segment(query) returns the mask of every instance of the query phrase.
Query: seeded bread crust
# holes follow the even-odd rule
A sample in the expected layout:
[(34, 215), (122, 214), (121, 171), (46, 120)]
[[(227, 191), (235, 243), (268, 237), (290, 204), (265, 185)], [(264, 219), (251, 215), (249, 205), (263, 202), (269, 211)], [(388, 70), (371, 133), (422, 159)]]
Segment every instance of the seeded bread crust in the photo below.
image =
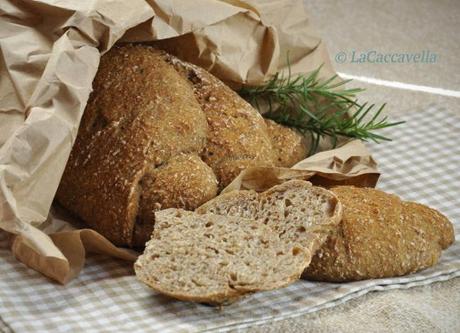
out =
[(343, 218), (337, 229), (317, 252), (304, 274), (305, 278), (321, 281), (342, 282), (378, 278), (401, 276), (429, 267), (437, 263), (442, 251), (454, 242), (454, 234), (452, 225), (447, 218), (435, 210), (417, 203), (401, 201), (397, 196), (374, 189), (368, 188), (358, 188), (350, 186), (339, 186), (331, 189), (343, 204)]
[(178, 209), (167, 209), (156, 213), (156, 226), (151, 240), (147, 242), (145, 251), (138, 259), (134, 266), (138, 279), (157, 291), (177, 299), (214, 304), (226, 304), (234, 301), (245, 294), (284, 287), (298, 279), (311, 259), (311, 253), (307, 250), (283, 239), (270, 227), (256, 220), (212, 214), (199, 214)]

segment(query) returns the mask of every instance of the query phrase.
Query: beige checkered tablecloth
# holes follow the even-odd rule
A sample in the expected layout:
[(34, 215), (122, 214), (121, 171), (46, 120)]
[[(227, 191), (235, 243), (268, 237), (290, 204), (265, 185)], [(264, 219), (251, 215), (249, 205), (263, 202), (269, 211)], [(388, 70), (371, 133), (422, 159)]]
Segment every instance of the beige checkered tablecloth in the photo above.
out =
[[(284, 289), (256, 294), (222, 309), (191, 303), (176, 301), (153, 292), (135, 279), (131, 267), (124, 262), (101, 256), (91, 256), (81, 275), (65, 286), (57, 285), (19, 263), (12, 257), (7, 247), (5, 234), (0, 232), (0, 330), (8, 332), (173, 332), (225, 330), (242, 328), (272, 320), (284, 319), (330, 307), (372, 291), (412, 287), (450, 279), (460, 275), (460, 244), (458, 240), (444, 253), (438, 265), (416, 274), (399, 278), (372, 280), (343, 284), (322, 283), (299, 281)], [(406, 125), (383, 131), (395, 141), (371, 147), (383, 173), (378, 187), (397, 194), (407, 200), (412, 200), (427, 204), (442, 211), (455, 223), (456, 239), (460, 236), (460, 116), (434, 107), (422, 112), (415, 112), (405, 115), (402, 119), (407, 121)]]

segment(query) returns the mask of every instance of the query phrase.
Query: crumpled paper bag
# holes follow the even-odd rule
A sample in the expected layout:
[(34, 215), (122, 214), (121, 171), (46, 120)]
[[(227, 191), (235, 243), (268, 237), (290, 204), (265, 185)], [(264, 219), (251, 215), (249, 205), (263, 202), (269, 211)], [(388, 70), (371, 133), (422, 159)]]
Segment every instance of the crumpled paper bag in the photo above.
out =
[(224, 193), (236, 190), (247, 190), (264, 191), (274, 186), (292, 179), (297, 179), (308, 180), (317, 185), (328, 187), (336, 185), (353, 185), (363, 187), (375, 187), (380, 175), (377, 168), (377, 164), (363, 143), (357, 140), (353, 140), (336, 149), (324, 151), (311, 156), (299, 162), (290, 168), (256, 167), (251, 167), (242, 171), (221, 193)]
[[(261, 84), (278, 71), (286, 69), (288, 53), (293, 73), (308, 72), (323, 64), (321, 75), (326, 78), (334, 74), (324, 43), (309, 23), (302, 1), (258, 0), (194, 0), (95, 0), (90, 2), (67, 0), (2, 0), (0, 4), (0, 72), (0, 228), (16, 235), (12, 245), (13, 254), (28, 266), (61, 283), (66, 283), (79, 273), (84, 264), (86, 252), (103, 253), (126, 260), (134, 260), (137, 254), (130, 250), (117, 248), (93, 230), (77, 229), (68, 223), (69, 216), (61, 220), (49, 213), (53, 199), (78, 130), (79, 123), (91, 90), (91, 84), (97, 70), (100, 56), (118, 42), (154, 42), (183, 59), (204, 67), (232, 86)], [(319, 182), (348, 182), (375, 186), (378, 176), (375, 162), (361, 143), (353, 142), (337, 150), (326, 151), (302, 161), (292, 169), (280, 169), (262, 170), (267, 184), (269, 179), (274, 183), (293, 177), (315, 180)], [(230, 188), (262, 187), (253, 180), (259, 171), (250, 169), (243, 173), (232, 183)]]

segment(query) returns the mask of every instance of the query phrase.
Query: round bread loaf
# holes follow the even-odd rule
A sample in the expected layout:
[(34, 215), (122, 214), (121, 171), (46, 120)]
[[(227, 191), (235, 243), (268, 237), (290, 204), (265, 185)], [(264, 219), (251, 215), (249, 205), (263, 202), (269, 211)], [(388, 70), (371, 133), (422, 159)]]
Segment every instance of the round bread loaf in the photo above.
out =
[[(98, 72), (93, 83), (93, 90), (84, 113), (76, 140), (57, 193), (58, 202), (118, 246), (142, 247), (150, 236), (154, 223), (154, 212), (160, 209), (175, 207), (192, 210), (216, 196), (218, 192), (232, 181), (242, 169), (252, 166), (289, 166), (306, 157), (307, 147), (303, 147), (296, 135), (286, 137), (287, 157), (280, 159), (282, 152), (280, 143), (275, 149), (265, 122), (261, 115), (227, 86), (203, 69), (180, 60), (152, 47), (137, 45), (115, 46), (102, 57)], [(295, 144), (288, 141), (293, 139), (297, 140)]]

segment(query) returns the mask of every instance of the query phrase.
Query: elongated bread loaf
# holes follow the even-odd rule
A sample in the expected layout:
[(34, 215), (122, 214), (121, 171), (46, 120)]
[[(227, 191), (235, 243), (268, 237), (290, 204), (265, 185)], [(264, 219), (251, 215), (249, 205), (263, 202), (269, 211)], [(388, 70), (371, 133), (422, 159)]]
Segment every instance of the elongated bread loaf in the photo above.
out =
[(304, 274), (305, 278), (323, 281), (339, 282), (399, 276), (411, 273), (432, 266), (438, 261), (442, 250), (448, 247), (454, 240), (453, 226), (446, 217), (435, 210), (420, 204), (402, 201), (396, 196), (372, 188), (358, 188), (350, 186), (339, 186), (331, 189), (343, 204), (343, 218), (338, 227), (318, 251)]
[(309, 263), (314, 253), (341, 218), (341, 206), (334, 194), (326, 190), (314, 187), (309, 182), (293, 180), (277, 186), (261, 194), (250, 191), (239, 191), (222, 195), (201, 207), (194, 213), (176, 209), (163, 210), (156, 213), (156, 224), (153, 235), (146, 248), (135, 264), (135, 271), (139, 279), (156, 290), (179, 299), (216, 304), (231, 302), (242, 295), (256, 291), (280, 288), (298, 279)]
[[(127, 45), (113, 48), (102, 57), (93, 85), (93, 90), (84, 113), (76, 140), (56, 196), (59, 203), (109, 239), (117, 245), (143, 247), (153, 230), (155, 211), (172, 207), (192, 210), (211, 199), (243, 169), (250, 166), (271, 166), (280, 165), (266, 125), (260, 114), (234, 92), (213, 76), (199, 67), (182, 62), (164, 52), (150, 47), (138, 45)], [(308, 149), (297, 143), (298, 152), (288, 160), (292, 164), (305, 157), (303, 152)]]

